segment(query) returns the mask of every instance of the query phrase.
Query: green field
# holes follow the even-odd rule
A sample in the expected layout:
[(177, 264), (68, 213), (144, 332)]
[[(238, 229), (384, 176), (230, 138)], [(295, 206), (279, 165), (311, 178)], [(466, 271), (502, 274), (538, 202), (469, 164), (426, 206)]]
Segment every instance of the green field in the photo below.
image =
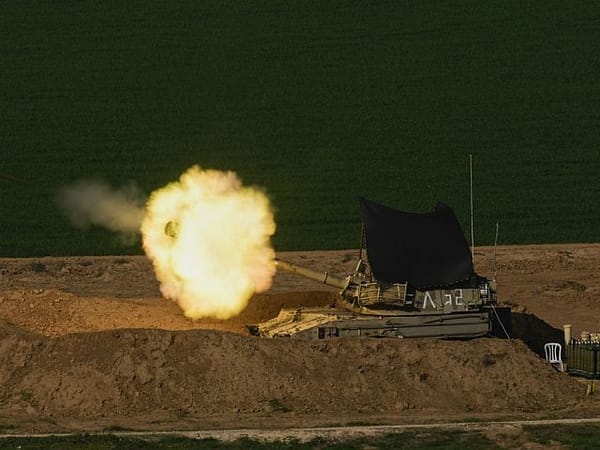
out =
[(191, 165), (236, 171), (245, 183), (264, 187), (273, 202), (278, 229), (273, 241), (277, 250), (356, 248), (360, 238), (359, 195), (405, 210), (428, 212), (438, 199), (452, 206), (468, 233), (469, 217), (469, 153), (474, 156), (475, 244), (492, 244), (498, 221), (500, 244), (600, 242), (600, 7), (597, 2), (469, 1), (465, 2), (237, 1), (202, 2), (186, 0), (179, 2), (88, 2), (12, 1), (0, 5), (0, 193), (0, 256), (140, 254), (140, 243), (125, 244), (102, 228), (83, 231), (73, 228), (54, 202), (60, 187), (81, 178), (103, 178), (116, 187), (134, 181), (146, 194), (174, 179)]

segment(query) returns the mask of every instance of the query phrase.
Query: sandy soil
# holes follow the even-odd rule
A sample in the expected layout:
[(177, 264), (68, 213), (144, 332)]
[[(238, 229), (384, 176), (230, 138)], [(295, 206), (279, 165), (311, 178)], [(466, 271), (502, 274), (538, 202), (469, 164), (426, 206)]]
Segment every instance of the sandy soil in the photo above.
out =
[[(152, 430), (341, 425), (350, 424), (394, 424), (479, 419), (594, 416), (600, 414), (600, 401), (596, 395), (586, 395), (586, 385), (570, 375), (558, 372), (539, 356), (543, 342), (561, 339), (563, 324), (571, 323), (574, 337), (583, 331), (600, 332), (600, 244), (573, 244), (477, 248), (475, 254), (476, 272), (487, 276), (497, 272), (500, 301), (513, 308), (513, 340), (486, 338), (464, 341), (377, 339), (343, 339), (327, 341), (273, 340), (249, 336), (245, 326), (274, 317), (282, 307), (332, 304), (336, 289), (280, 272), (271, 291), (254, 297), (242, 315), (230, 320), (187, 320), (175, 303), (161, 298), (150, 263), (143, 257), (100, 257), (0, 259), (0, 429), (8, 432), (97, 431), (123, 428)], [(319, 270), (342, 276), (351, 271), (358, 257), (357, 250), (283, 253), (279, 257)]]

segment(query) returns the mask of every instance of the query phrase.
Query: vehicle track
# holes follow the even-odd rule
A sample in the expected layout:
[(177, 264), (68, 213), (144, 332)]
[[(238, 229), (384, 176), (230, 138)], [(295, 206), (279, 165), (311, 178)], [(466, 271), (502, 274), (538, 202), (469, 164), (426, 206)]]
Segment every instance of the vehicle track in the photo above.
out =
[[(326, 440), (344, 440), (418, 430), (440, 430), (483, 431), (491, 428), (500, 429), (504, 428), (513, 429), (528, 426), (600, 423), (600, 417), (584, 418), (498, 421), (470, 422), (430, 423), (412, 424), (322, 427), (275, 429), (252, 428), (246, 429), (219, 429), (188, 431), (118, 431), (85, 433), (89, 435), (109, 435), (121, 437), (134, 437), (143, 438), (172, 436), (193, 439), (215, 439), (225, 442), (229, 442), (244, 438), (270, 442), (271, 441), (294, 440), (301, 442), (307, 442), (316, 438), (322, 438)], [(35, 438), (76, 436), (83, 433), (37, 433), (33, 434), (21, 433), (7, 434), (0, 434), (0, 439), (13, 438)]]

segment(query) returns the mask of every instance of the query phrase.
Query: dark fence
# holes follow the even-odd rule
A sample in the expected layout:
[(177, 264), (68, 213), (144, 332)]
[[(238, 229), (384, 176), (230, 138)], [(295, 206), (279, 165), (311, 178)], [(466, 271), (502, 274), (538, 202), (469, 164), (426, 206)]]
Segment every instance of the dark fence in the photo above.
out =
[(585, 341), (571, 340), (566, 349), (567, 371), (570, 374), (574, 374), (593, 379), (600, 379), (600, 364), (599, 360), (600, 354), (600, 343)]

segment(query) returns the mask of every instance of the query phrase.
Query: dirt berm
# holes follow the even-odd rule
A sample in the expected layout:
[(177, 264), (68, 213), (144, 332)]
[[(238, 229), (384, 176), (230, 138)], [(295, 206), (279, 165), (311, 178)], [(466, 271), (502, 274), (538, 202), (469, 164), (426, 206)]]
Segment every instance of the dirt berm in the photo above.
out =
[[(597, 414), (599, 402), (594, 395), (586, 396), (586, 385), (565, 373), (557, 372), (535, 352), (545, 334), (560, 332), (561, 323), (572, 318), (574, 333), (597, 322), (595, 297), (598, 287), (598, 274), (577, 269), (577, 245), (568, 248), (547, 246), (527, 249), (531, 262), (523, 265), (524, 251), (502, 249), (503, 283), (514, 281), (514, 291), (504, 287), (505, 301), (515, 309), (517, 339), (507, 340), (486, 338), (464, 341), (413, 339), (342, 339), (326, 341), (274, 340), (248, 336), (243, 325), (271, 317), (283, 306), (327, 304), (334, 294), (328, 289), (316, 292), (279, 274), (272, 292), (254, 297), (241, 317), (227, 321), (190, 321), (184, 318), (176, 305), (159, 297), (149, 264), (142, 258), (49, 258), (0, 261), (0, 424), (4, 429), (28, 431), (99, 430), (114, 428), (158, 429), (260, 426), (295, 426), (358, 423), (396, 423), (420, 421)], [(350, 252), (290, 253), (288, 259), (322, 268), (351, 264)], [(593, 255), (600, 261), (600, 246), (580, 246), (586, 267)], [(530, 313), (545, 301), (555, 313), (562, 302), (562, 314), (554, 316)], [(525, 273), (532, 278), (530, 291), (523, 291)], [(587, 314), (568, 310), (588, 304)], [(545, 257), (559, 261), (550, 270)], [(560, 264), (560, 255), (567, 250), (571, 256)]]

